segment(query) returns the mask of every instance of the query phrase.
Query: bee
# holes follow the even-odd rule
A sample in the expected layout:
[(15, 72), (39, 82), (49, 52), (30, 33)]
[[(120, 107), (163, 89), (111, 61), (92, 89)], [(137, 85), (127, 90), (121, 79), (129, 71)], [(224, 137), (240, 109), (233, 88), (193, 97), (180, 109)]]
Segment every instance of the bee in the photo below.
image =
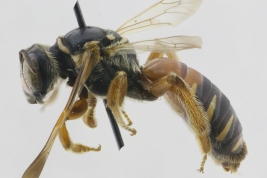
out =
[[(123, 103), (125, 96), (142, 101), (153, 101), (162, 96), (166, 98), (169, 104), (188, 124), (193, 131), (197, 139), (203, 155), (199, 171), (203, 172), (206, 159), (208, 154), (227, 171), (236, 172), (247, 153), (247, 148), (242, 136), (242, 127), (227, 97), (212, 83), (203, 75), (179, 61), (176, 51), (201, 47), (202, 41), (200, 37), (192, 36), (175, 36), (131, 43), (123, 35), (136, 32), (164, 26), (176, 26), (195, 13), (201, 4), (203, 0), (162, 0), (130, 19), (115, 31), (87, 25), (84, 29), (75, 29), (63, 36), (58, 37), (55, 44), (51, 46), (36, 44), (19, 52), (20, 62), (20, 74), (24, 93), (29, 103), (43, 103), (47, 94), (53, 91), (54, 87), (58, 80), (66, 79), (69, 86), (73, 87), (71, 93), (64, 109), (56, 123), (47, 142), (41, 152), (25, 172), (23, 177), (36, 177), (40, 175), (56, 137), (59, 136), (61, 143), (65, 149), (78, 153), (101, 150), (101, 146), (95, 148), (80, 144), (76, 144), (71, 141), (65, 122), (82, 117), (85, 124), (95, 128), (94, 109), (97, 103), (97, 97), (106, 98), (108, 107), (112, 112), (118, 124), (132, 135), (136, 135), (136, 130), (131, 127), (132, 122), (123, 108)], [(141, 66), (136, 58), (139, 51), (149, 51), (150, 54), (145, 64)]]

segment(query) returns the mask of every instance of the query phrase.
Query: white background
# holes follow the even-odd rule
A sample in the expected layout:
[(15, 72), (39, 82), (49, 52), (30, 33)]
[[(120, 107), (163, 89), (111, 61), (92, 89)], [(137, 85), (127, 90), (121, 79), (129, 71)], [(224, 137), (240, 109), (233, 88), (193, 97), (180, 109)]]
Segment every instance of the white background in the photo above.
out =
[[(168, 106), (164, 98), (152, 103), (147, 102), (142, 103), (126, 99), (125, 108), (133, 122), (138, 134), (132, 138), (127, 131), (122, 130), (125, 147), (118, 151), (108, 119), (101, 100), (99, 100), (96, 110), (96, 116), (98, 120), (98, 128), (92, 130), (86, 127), (81, 120), (67, 122), (72, 140), (92, 146), (102, 145), (102, 151), (98, 153), (88, 153), (79, 155), (64, 151), (57, 138), (41, 175), (45, 178), (56, 177), (132, 178), (143, 177), (149, 178), (182, 177), (247, 177), (267, 177), (267, 140), (266, 108), (267, 54), (266, 44), (267, 38), (267, 13), (265, 0), (215, 0), (205, 0), (196, 14), (177, 27), (154, 30), (129, 36), (131, 41), (178, 35), (191, 35), (203, 37), (203, 49), (183, 51), (179, 53), (181, 58), (187, 65), (196, 69), (216, 84), (230, 100), (243, 126), (243, 135), (248, 147), (249, 154), (242, 163), (238, 173), (233, 175), (226, 173), (208, 157), (204, 175), (197, 172), (202, 157), (197, 144), (193, 135), (185, 124)], [(56, 1), (16, 0), (0, 0), (0, 74), (1, 80), (0, 97), (0, 177), (20, 177), (41, 150), (47, 139), (68, 98), (71, 89), (64, 84), (60, 88), (59, 96), (54, 103), (45, 107), (38, 105), (31, 105), (27, 103), (22, 91), (19, 73), (19, 51), (36, 43), (53, 45), (57, 37), (65, 34), (78, 26), (73, 12), (74, 0), (70, 1), (60, 0)], [(146, 8), (157, 2), (157, 0), (127, 0), (79, 0), (87, 24), (115, 30), (124, 22)], [(142, 54), (140, 58), (140, 63), (144, 63), (145, 59)]]

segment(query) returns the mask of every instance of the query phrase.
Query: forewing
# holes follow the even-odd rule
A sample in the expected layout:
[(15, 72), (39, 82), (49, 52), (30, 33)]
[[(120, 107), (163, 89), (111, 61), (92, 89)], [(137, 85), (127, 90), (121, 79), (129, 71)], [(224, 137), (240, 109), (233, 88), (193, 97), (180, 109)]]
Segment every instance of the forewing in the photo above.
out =
[(199, 7), (202, 2), (202, 0), (162, 0), (142, 12), (131, 19), (125, 23), (119, 28), (116, 31), (121, 35), (127, 34), (159, 27), (172, 25), (170, 26), (175, 26), (179, 24), (188, 18), (193, 14), (194, 14)]
[(92, 60), (88, 60), (89, 57), (90, 59), (90, 55), (86, 57), (83, 57), (82, 67), (81, 67), (74, 85), (72, 90), (68, 101), (65, 107), (53, 129), (47, 142), (42, 150), (37, 157), (24, 173), (22, 177), (23, 178), (34, 178), (39, 177), (44, 166), (53, 144), (58, 133), (64, 123), (65, 123), (73, 105), (82, 89), (85, 82), (89, 76), (92, 68), (91, 63)]
[(147, 52), (145, 51), (164, 53), (171, 53), (176, 52), (182, 50), (196, 48), (201, 48), (202, 43), (202, 39), (200, 37), (194, 36), (172, 36), (174, 37), (160, 38), (152, 40), (147, 40), (120, 45), (107, 49), (109, 52), (111, 56), (115, 54), (123, 54), (138, 53)]

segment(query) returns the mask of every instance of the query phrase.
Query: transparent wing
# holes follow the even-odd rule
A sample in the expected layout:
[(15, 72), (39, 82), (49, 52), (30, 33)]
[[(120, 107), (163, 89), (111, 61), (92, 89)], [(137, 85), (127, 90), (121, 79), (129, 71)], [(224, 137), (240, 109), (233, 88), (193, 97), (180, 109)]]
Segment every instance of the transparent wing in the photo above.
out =
[(194, 36), (172, 36), (174, 37), (160, 38), (152, 40), (146, 40), (137, 42), (129, 43), (124, 44), (107, 49), (108, 52), (109, 50), (110, 56), (121, 54), (123, 54), (140, 53), (149, 51), (152, 52), (167, 53), (171, 53), (176, 52), (182, 50), (196, 48), (201, 48), (202, 43), (202, 39), (200, 37)]
[(56, 137), (63, 124), (65, 123), (73, 105), (81, 91), (83, 87), (83, 85), (91, 73), (89, 72), (91, 67), (90, 64), (90, 60), (84, 58), (83, 61), (82, 66), (79, 72), (76, 80), (72, 90), (68, 101), (65, 107), (53, 129), (47, 142), (42, 150), (37, 157), (23, 174), (22, 178), (34, 178), (39, 177), (44, 166), (48, 156), (50, 152)]
[(193, 14), (194, 14), (199, 7), (202, 2), (202, 0), (162, 0), (142, 12), (131, 19), (125, 23), (119, 28), (116, 30), (120, 35), (125, 34), (132, 33), (136, 32), (164, 26), (175, 26), (179, 24), (188, 18)]

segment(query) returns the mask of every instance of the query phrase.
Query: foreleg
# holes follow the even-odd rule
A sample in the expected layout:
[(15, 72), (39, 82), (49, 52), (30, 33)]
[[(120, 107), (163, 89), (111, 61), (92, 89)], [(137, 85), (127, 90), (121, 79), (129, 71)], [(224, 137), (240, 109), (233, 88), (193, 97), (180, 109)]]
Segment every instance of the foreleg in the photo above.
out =
[[(93, 41), (85, 43), (83, 47), (84, 51), (80, 59), (82, 60), (75, 61), (76, 65), (79, 65), (81, 61), (83, 61), (88, 60), (89, 62), (87, 69), (86, 69), (81, 77), (85, 76), (90, 76), (90, 74), (93, 69), (98, 62), (99, 62), (100, 58), (99, 48), (97, 44), (100, 43), (97, 41)], [(61, 143), (66, 150), (70, 150), (74, 152), (79, 153), (91, 151), (100, 151), (101, 147), (95, 148), (90, 147), (80, 144), (74, 144), (71, 140), (69, 136), (66, 126), (65, 122), (59, 132), (59, 136)], [(76, 101), (75, 102), (68, 116), (67, 115), (67, 120), (71, 120), (76, 119), (84, 115), (88, 108), (88, 92), (84, 87), (79, 96), (80, 99)], [(64, 38), (65, 37), (59, 37), (57, 40), (58, 45), (60, 50), (66, 54), (70, 54), (71, 49), (70, 47)], [(87, 77), (86, 77), (79, 79), (82, 83), (86, 83)], [(70, 99), (68, 102), (72, 102)], [(83, 67), (85, 66), (81, 66), (81, 68)]]

